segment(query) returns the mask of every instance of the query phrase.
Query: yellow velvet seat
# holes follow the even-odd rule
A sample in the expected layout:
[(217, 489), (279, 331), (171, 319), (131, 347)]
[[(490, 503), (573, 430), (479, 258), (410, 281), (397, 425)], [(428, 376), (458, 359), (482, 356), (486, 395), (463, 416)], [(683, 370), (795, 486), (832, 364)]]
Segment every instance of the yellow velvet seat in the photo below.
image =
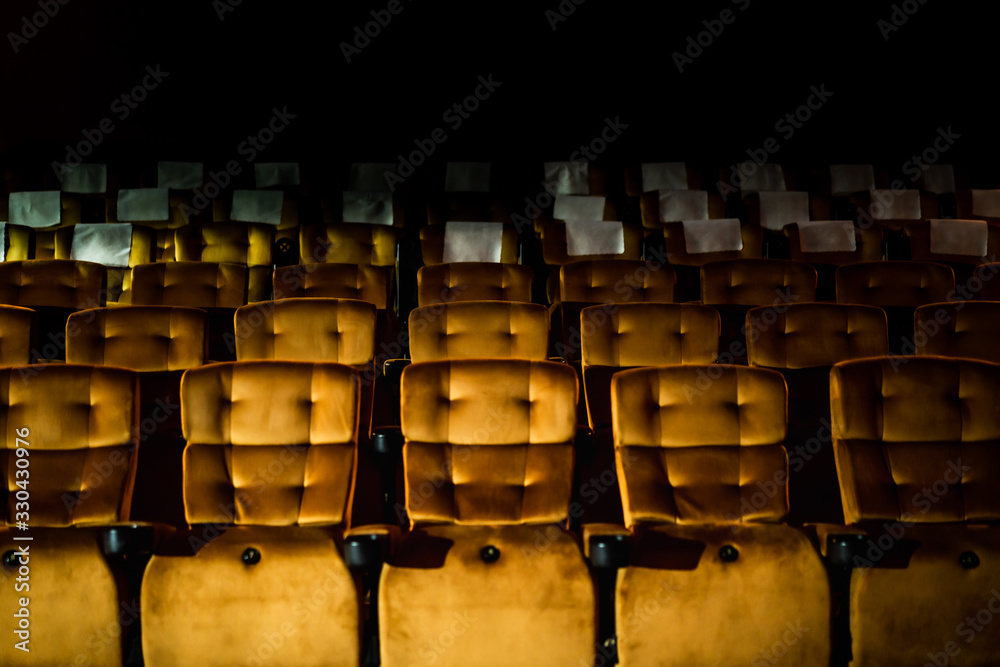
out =
[(27, 260), (0, 262), (0, 303), (30, 307), (38, 313), (38, 344), (41, 355), (47, 359), (65, 359), (65, 327), (68, 316), (78, 310), (104, 306), (106, 302), (107, 269), (103, 266), (95, 263), (70, 260)]
[(356, 665), (359, 660), (359, 594), (338, 549), (351, 516), (350, 504), (358, 429), (358, 376), (349, 366), (333, 363), (255, 361), (215, 364), (187, 371), (182, 382), (182, 419), (186, 445), (184, 453), (184, 497), (187, 521), (192, 527), (152, 556), (144, 575), (142, 593), (142, 639), (145, 665)]
[(546, 308), (538, 304), (508, 301), (458, 301), (420, 307), (412, 310), (409, 319), (410, 358), (415, 362), (477, 358), (495, 358), (545, 360), (548, 347), (548, 317)]
[(724, 363), (746, 363), (746, 340), (745, 321), (746, 313), (752, 306), (769, 306), (781, 310), (791, 303), (812, 302), (816, 300), (817, 270), (807, 263), (790, 260), (770, 259), (739, 259), (702, 264), (700, 278), (701, 302), (713, 306), (720, 312), (722, 324), (720, 343), (720, 360)]
[(888, 343), (885, 311), (873, 306), (825, 303), (801, 303), (778, 307), (758, 307), (747, 311), (746, 322), (749, 365), (777, 370), (784, 376), (788, 389), (788, 435), (785, 446), (789, 454), (789, 523), (821, 522), (840, 523), (843, 519), (830, 433), (829, 372), (834, 363), (853, 359), (888, 355)]
[(995, 490), (1000, 468), (996, 445), (1000, 437), (1000, 365), (984, 361), (928, 356), (898, 357), (843, 362), (834, 366), (831, 375), (831, 403), (833, 440), (846, 520), (861, 535), (852, 559), (848, 601), (853, 665), (858, 667), (920, 664), (995, 665), (1000, 654), (1000, 626), (986, 620), (1000, 609), (996, 583), (1000, 580), (1000, 504)]
[(199, 308), (206, 311), (209, 317), (209, 360), (235, 360), (234, 317), (236, 309), (247, 303), (248, 268), (244, 265), (231, 263), (215, 263), (204, 261), (177, 261), (171, 262), (138, 265), (132, 269), (132, 305), (163, 305)]
[(378, 475), (378, 462), (370, 451), (369, 439), (372, 422), (374, 392), (377, 378), (375, 359), (376, 307), (371, 303), (359, 300), (311, 297), (282, 299), (247, 305), (236, 311), (236, 352), (238, 361), (271, 359), (290, 361), (335, 362), (351, 366), (360, 374), (359, 452), (353, 505), (355, 522), (374, 523), (382, 519), (382, 490)]
[[(0, 607), (7, 629), (0, 650), (0, 663), (7, 665), (53, 665), (84, 664), (116, 667), (124, 664), (135, 616), (137, 590), (129, 589), (122, 556), (101, 547), (107, 530), (128, 521), (138, 447), (138, 385), (136, 373), (124, 369), (65, 364), (0, 368), (0, 417), (6, 425), (5, 452), (2, 460), (4, 521), (0, 529), (0, 586)], [(14, 645), (25, 640), (26, 653)], [(18, 528), (17, 521), (24, 521), (27, 528)], [(26, 556), (14, 557), (22, 548)]]
[[(137, 265), (156, 261), (156, 232), (153, 228), (132, 225), (131, 246), (127, 267), (108, 266), (107, 302), (129, 304), (131, 299), (131, 268)], [(66, 227), (57, 231), (54, 240), (55, 244), (54, 253), (55, 259), (70, 260), (73, 254), (74, 227)]]
[(531, 267), (525, 265), (484, 262), (454, 262), (422, 266), (417, 272), (417, 302), (419, 306), (458, 301), (504, 301), (531, 302), (533, 274)]
[(214, 263), (224, 262), (242, 264), (247, 267), (248, 283), (247, 302), (261, 301), (271, 298), (271, 280), (273, 268), (272, 256), (275, 234), (275, 226), (266, 224), (233, 222), (216, 222), (205, 224), (188, 224), (175, 231), (175, 257), (177, 261), (200, 261)]
[(167, 306), (119, 306), (79, 311), (71, 315), (67, 322), (67, 362), (74, 363), (124, 367), (139, 372), (140, 392), (139, 437), (143, 451), (138, 464), (130, 514), (133, 520), (156, 522), (177, 526), (184, 526), (182, 487), (182, 453), (180, 407), (180, 382), (183, 371), (206, 364), (208, 357), (208, 324), (206, 311), (194, 308)]
[(865, 262), (838, 267), (836, 274), (836, 292), (837, 302), (877, 306), (886, 311), (888, 323), (889, 347), (891, 354), (901, 354), (904, 342), (912, 337), (914, 308), (922, 305), (952, 300), (955, 296), (955, 278), (952, 269), (942, 264), (918, 261), (887, 261), (883, 262)]
[(780, 523), (787, 511), (787, 456), (782, 444), (785, 434), (785, 385), (778, 372), (725, 365), (703, 366), (690, 365), (628, 370), (614, 376), (612, 391), (613, 429), (625, 522), (632, 535), (631, 564), (618, 571), (615, 611), (620, 665), (704, 665), (767, 664), (775, 646), (788, 665), (827, 665), (830, 657), (830, 592), (826, 572), (815, 546), (805, 534)]
[(302, 264), (333, 263), (395, 267), (397, 246), (401, 236), (401, 230), (393, 226), (367, 223), (343, 223), (324, 225), (305, 225), (301, 227), (300, 234)]
[(32, 309), (8, 305), (0, 305), (0, 366), (8, 366), (23, 365), (31, 363), (32, 357), (38, 355), (37, 342), (37, 315)]
[(564, 365), (543, 361), (482, 359), (413, 364), (403, 371), (402, 425), (406, 484), (405, 506), (412, 525), (382, 574), (379, 596), (382, 666), (410, 665), (419, 655), (439, 665), (593, 665), (596, 633), (594, 589), (579, 544), (565, 529), (570, 504), (577, 387), (574, 371)]
[(914, 330), (911, 344), (913, 349), (905, 352), (920, 355), (933, 355), (971, 358), (1000, 363), (1000, 348), (997, 344), (1000, 333), (1000, 301), (956, 301), (919, 306), (914, 312)]

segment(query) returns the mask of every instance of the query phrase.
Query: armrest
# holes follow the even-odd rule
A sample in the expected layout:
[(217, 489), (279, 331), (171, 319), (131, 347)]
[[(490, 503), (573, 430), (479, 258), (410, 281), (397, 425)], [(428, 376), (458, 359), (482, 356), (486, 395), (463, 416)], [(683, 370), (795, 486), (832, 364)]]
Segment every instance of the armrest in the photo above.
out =
[(604, 569), (615, 569), (627, 566), (630, 560), (631, 533), (621, 525), (596, 523), (584, 525), (582, 531), (585, 556), (595, 568)]
[(402, 449), (404, 442), (400, 427), (392, 426), (384, 426), (373, 429), (371, 440), (373, 449), (377, 454), (385, 456), (398, 456)]
[(378, 524), (362, 526), (349, 530), (345, 536), (344, 543), (344, 560), (349, 569), (367, 571), (380, 568), (387, 560), (400, 536), (400, 529), (396, 526)]
[(820, 550), (821, 555), (831, 564), (846, 568), (853, 568), (856, 557), (864, 558), (864, 553), (868, 546), (867, 540), (869, 536), (868, 532), (852, 526), (845, 526), (833, 524), (812, 524), (806, 527), (815, 533)]
[(124, 524), (109, 526), (103, 529), (101, 533), (101, 545), (103, 553), (107, 556), (138, 556), (151, 554), (163, 535), (171, 530), (168, 525), (144, 522), (133, 522)]

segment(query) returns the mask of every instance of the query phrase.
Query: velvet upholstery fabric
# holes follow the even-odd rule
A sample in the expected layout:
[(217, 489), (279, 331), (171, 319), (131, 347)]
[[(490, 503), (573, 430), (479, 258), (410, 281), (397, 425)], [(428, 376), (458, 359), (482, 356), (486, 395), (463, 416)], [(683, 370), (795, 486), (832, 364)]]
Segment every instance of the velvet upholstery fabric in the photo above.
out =
[(324, 225), (306, 225), (300, 229), (300, 252), (303, 264), (322, 263), (336, 263), (394, 267), (396, 259), (396, 248), (401, 236), (401, 230), (391, 226), (362, 223), (344, 223)]
[(222, 308), (235, 309), (247, 303), (247, 267), (239, 264), (192, 261), (178, 261), (135, 266), (132, 271), (132, 305), (167, 305), (203, 308)]
[(290, 298), (247, 305), (236, 311), (236, 350), (238, 360), (269, 359), (312, 361), (333, 361), (353, 366), (364, 366), (372, 363), (375, 355), (375, 332), (376, 306), (370, 302), (348, 299), (306, 298)]
[[(867, 549), (856, 558), (850, 585), (850, 624), (854, 664), (866, 666), (916, 664), (927, 662), (982, 666), (995, 664), (1000, 651), (1000, 629), (982, 620), (999, 612), (1000, 544), (997, 527), (1000, 511), (995, 490), (1000, 464), (995, 448), (1000, 436), (1000, 365), (978, 360), (925, 356), (858, 360), (835, 365), (831, 374), (831, 405), (834, 442), (846, 520), (868, 531)], [(977, 558), (971, 567), (966, 559), (971, 553)]]
[[(592, 664), (596, 629), (594, 589), (579, 544), (563, 529), (570, 505), (577, 380), (571, 367), (546, 361), (482, 359), (416, 363), (405, 368), (402, 378), (402, 428), (405, 441), (406, 508), (413, 526), (382, 573), (379, 595), (382, 665), (408, 665), (417, 657), (443, 665)], [(494, 547), (500, 556), (491, 563), (482, 556), (485, 547)]]
[[(357, 665), (359, 658), (359, 598), (351, 576), (339, 554), (343, 528), (348, 524), (357, 444), (359, 385), (356, 371), (342, 364), (271, 361), (253, 361), (211, 365), (186, 372), (182, 384), (182, 418), (185, 439), (185, 504), (191, 531), (153, 556), (147, 567), (142, 589), (143, 647), (146, 665), (261, 663), (291, 665)], [(242, 557), (251, 546), (261, 555), (258, 563), (246, 563)], [(278, 649), (268, 638), (280, 637)]]
[(441, 302), (448, 303), (454, 301), (485, 300), (531, 302), (533, 273), (531, 267), (525, 265), (482, 262), (456, 262), (423, 266), (417, 271), (417, 295), (419, 307)]
[(548, 348), (548, 314), (545, 307), (537, 304), (501, 301), (463, 301), (419, 307), (411, 311), (409, 318), (409, 334), (410, 354), (413, 362), (454, 359), (494, 357), (545, 360)]
[[(101, 552), (101, 527), (127, 520), (134, 477), (138, 439), (138, 386), (136, 374), (125, 369), (63, 364), (0, 368), (0, 416), (4, 427), (5, 451), (0, 463), (0, 472), (5, 480), (0, 496), (4, 511), (4, 527), (0, 527), (0, 554), (27, 547), (28, 559), (16, 560), (13, 567), (0, 565), (0, 613), (10, 620), (21, 606), (18, 598), (29, 597), (30, 654), (15, 649), (16, 635), (11, 634), (0, 648), (2, 664), (55, 665), (87, 661), (91, 665), (116, 666), (124, 664), (120, 620), (131, 621), (120, 604), (117, 580), (121, 576)], [(15, 493), (28, 490), (30, 533), (17, 529), (16, 521), (25, 519)], [(16, 464), (18, 446), (28, 450), (28, 478)], [(17, 443), (17, 429), (29, 429), (24, 442)], [(30, 543), (13, 539), (31, 535)]]
[(613, 429), (626, 522), (633, 534), (631, 564), (617, 572), (616, 615), (620, 664), (705, 665), (766, 664), (773, 645), (785, 648), (783, 658), (796, 665), (826, 665), (830, 655), (830, 594), (826, 572), (815, 548), (803, 532), (778, 524), (787, 511), (787, 457), (781, 443), (785, 436), (785, 388), (783, 378), (774, 371), (733, 366), (700, 366), (690, 365), (628, 370), (615, 375), (612, 391)]

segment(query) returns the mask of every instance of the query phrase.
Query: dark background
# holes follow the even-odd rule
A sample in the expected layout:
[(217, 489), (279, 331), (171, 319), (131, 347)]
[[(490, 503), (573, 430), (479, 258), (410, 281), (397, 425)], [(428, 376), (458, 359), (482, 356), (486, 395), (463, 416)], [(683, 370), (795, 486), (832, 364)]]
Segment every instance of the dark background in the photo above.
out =
[[(5, 165), (35, 163), (46, 167), (108, 116), (116, 125), (88, 161), (225, 160), (235, 157), (239, 143), (266, 124), (276, 106), (297, 116), (261, 157), (319, 163), (391, 160), (442, 126), (449, 139), (436, 150), (432, 161), (451, 159), (564, 160), (582, 143), (598, 136), (606, 117), (618, 117), (629, 127), (601, 158), (611, 163), (645, 160), (681, 160), (729, 165), (774, 136), (781, 147), (773, 162), (817, 166), (837, 162), (872, 162), (895, 168), (932, 143), (938, 128), (951, 126), (961, 137), (942, 161), (968, 166), (978, 187), (995, 187), (995, 23), (984, 5), (912, 0), (904, 4), (915, 13), (886, 40), (876, 22), (889, 18), (900, 2), (780, 3), (753, 0), (697, 2), (636, 2), (584, 0), (568, 18), (552, 30), (545, 11), (557, 11), (559, 0), (531, 3), (400, 0), (403, 10), (348, 65), (339, 47), (389, 2), (318, 2), (245, 0), (219, 17), (226, 0), (179, 1), (71, 0), (15, 54), (7, 34), (22, 32), (22, 17), (41, 12), (38, 0), (4, 0), (0, 14), (4, 39), (0, 46), (0, 159)], [(477, 76), (491, 74), (503, 85), (455, 132), (442, 121), (442, 113), (475, 89)], [(789, 141), (776, 132), (774, 123), (806, 101), (811, 86), (822, 84), (835, 95)], [(111, 111), (112, 101), (142, 81), (146, 66), (157, 66), (170, 74), (124, 122)], [(735, 14), (734, 21), (680, 74), (672, 57), (726, 8)]]

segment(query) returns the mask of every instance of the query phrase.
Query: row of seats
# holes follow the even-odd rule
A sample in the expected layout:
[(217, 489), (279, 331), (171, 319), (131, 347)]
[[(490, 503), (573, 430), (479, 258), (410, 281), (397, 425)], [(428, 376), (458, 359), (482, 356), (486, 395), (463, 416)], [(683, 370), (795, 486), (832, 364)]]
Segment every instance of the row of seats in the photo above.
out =
[[(996, 281), (992, 280), (1000, 264), (979, 265), (964, 283), (956, 283), (953, 269), (941, 263), (891, 261), (843, 265), (834, 272), (836, 302), (880, 306), (889, 313), (890, 349), (898, 353), (912, 333), (912, 310), (919, 305), (961, 299), (1000, 300)], [(553, 356), (579, 359), (579, 311), (588, 304), (675, 301), (680, 289), (676, 268), (654, 261), (601, 260), (570, 262), (559, 269), (558, 301), (551, 307)], [(235, 350), (231, 343), (233, 311), (249, 301), (250, 274), (243, 265), (207, 262), (168, 262), (136, 265), (129, 273), (129, 302), (136, 305), (176, 305), (207, 309), (213, 319), (211, 357), (217, 360), (233, 360)], [(715, 262), (699, 267), (700, 302), (715, 306), (723, 315), (723, 350), (732, 352), (732, 361), (742, 361), (746, 352), (734, 353), (734, 348), (745, 347), (744, 316), (748, 307), (822, 300), (817, 270), (809, 264), (788, 260), (751, 259)], [(66, 260), (29, 260), (0, 262), (0, 303), (36, 308), (40, 314), (40, 345), (55, 345), (55, 354), (41, 356), (61, 359), (61, 337), (69, 311), (106, 305), (106, 269), (99, 264)], [(396, 356), (405, 356), (407, 342), (401, 339), (401, 325), (391, 304), (394, 285), (391, 268), (367, 265), (330, 263), (284, 267), (258, 272), (258, 278), (267, 278), (269, 294), (279, 298), (316, 296), (361, 299), (374, 303), (378, 313), (377, 339)], [(417, 306), (460, 300), (487, 300), (531, 301), (533, 270), (522, 265), (484, 262), (438, 264), (421, 267), (417, 273)]]
[[(418, 308), (408, 324), (409, 359), (390, 359), (376, 348), (377, 311), (371, 303), (349, 299), (295, 298), (244, 306), (235, 311), (235, 326), (228, 338), (238, 360), (331, 361), (350, 365), (363, 375), (361, 438), (363, 444), (382, 427), (399, 423), (399, 375), (408, 363), (481, 357), (544, 360), (548, 357), (549, 322), (545, 308), (537, 304), (495, 301), (461, 301)], [(796, 453), (791, 485), (793, 524), (842, 519), (831, 453), (818, 436), (828, 421), (828, 369), (839, 361), (889, 354), (886, 313), (877, 307), (844, 304), (800, 303), (751, 308), (745, 315), (748, 365), (779, 370), (785, 377), (789, 394), (789, 448)], [(140, 470), (140, 478), (150, 480), (133, 506), (134, 517), (182, 525), (178, 398), (181, 373), (208, 363), (209, 317), (202, 309), (167, 306), (126, 306), (83, 310), (69, 316), (66, 326), (66, 360), (70, 363), (128, 367), (142, 373), (142, 432), (156, 463)], [(615, 372), (639, 366), (732, 362), (732, 352), (720, 348), (721, 318), (717, 309), (699, 304), (629, 303), (583, 307), (579, 316), (581, 358), (576, 366), (583, 390), (578, 424), (592, 433), (590, 445), (578, 448), (577, 477), (580, 496), (588, 480), (603, 479), (605, 485), (615, 486), (611, 438), (611, 382)], [(906, 351), (921, 355), (961, 356), (1000, 362), (994, 343), (1000, 324), (1000, 301), (934, 303), (917, 308)], [(28, 364), (34, 348), (35, 311), (4, 305), (0, 310), (0, 365)], [(357, 506), (367, 518), (400, 519), (392, 501), (398, 490), (393, 477), (380, 479), (374, 470), (381, 465), (375, 459), (361, 461)], [(593, 501), (577, 520), (621, 520), (615, 493)]]
[[(996, 440), (1000, 437), (1000, 365), (976, 360), (931, 356), (864, 358), (835, 364), (830, 375), (830, 445), (834, 452), (845, 523), (789, 527), (786, 386), (779, 372), (763, 368), (694, 364), (623, 370), (611, 380), (611, 432), (624, 522), (569, 528), (573, 513), (573, 468), (578, 446), (576, 374), (566, 364), (522, 359), (475, 359), (412, 363), (402, 374), (401, 393), (405, 528), (358, 524), (352, 517), (351, 494), (359, 452), (362, 377), (352, 367), (331, 362), (239, 361), (188, 369), (180, 385), (186, 530), (124, 522), (145, 450), (137, 426), (140, 376), (123, 368), (73, 364), (4, 367), (2, 412), (9, 428), (4, 466), (7, 528), (0, 530), (4, 585), (0, 616), (23, 619), (23, 654), (8, 640), (1, 649), (5, 664), (82, 664), (411, 664), (415, 659), (447, 665), (637, 665), (826, 664), (905, 665), (962, 654), (962, 664), (989, 665), (1000, 651), (1000, 631), (992, 624), (997, 568)], [(30, 581), (30, 592), (13, 594), (15, 580)]]

